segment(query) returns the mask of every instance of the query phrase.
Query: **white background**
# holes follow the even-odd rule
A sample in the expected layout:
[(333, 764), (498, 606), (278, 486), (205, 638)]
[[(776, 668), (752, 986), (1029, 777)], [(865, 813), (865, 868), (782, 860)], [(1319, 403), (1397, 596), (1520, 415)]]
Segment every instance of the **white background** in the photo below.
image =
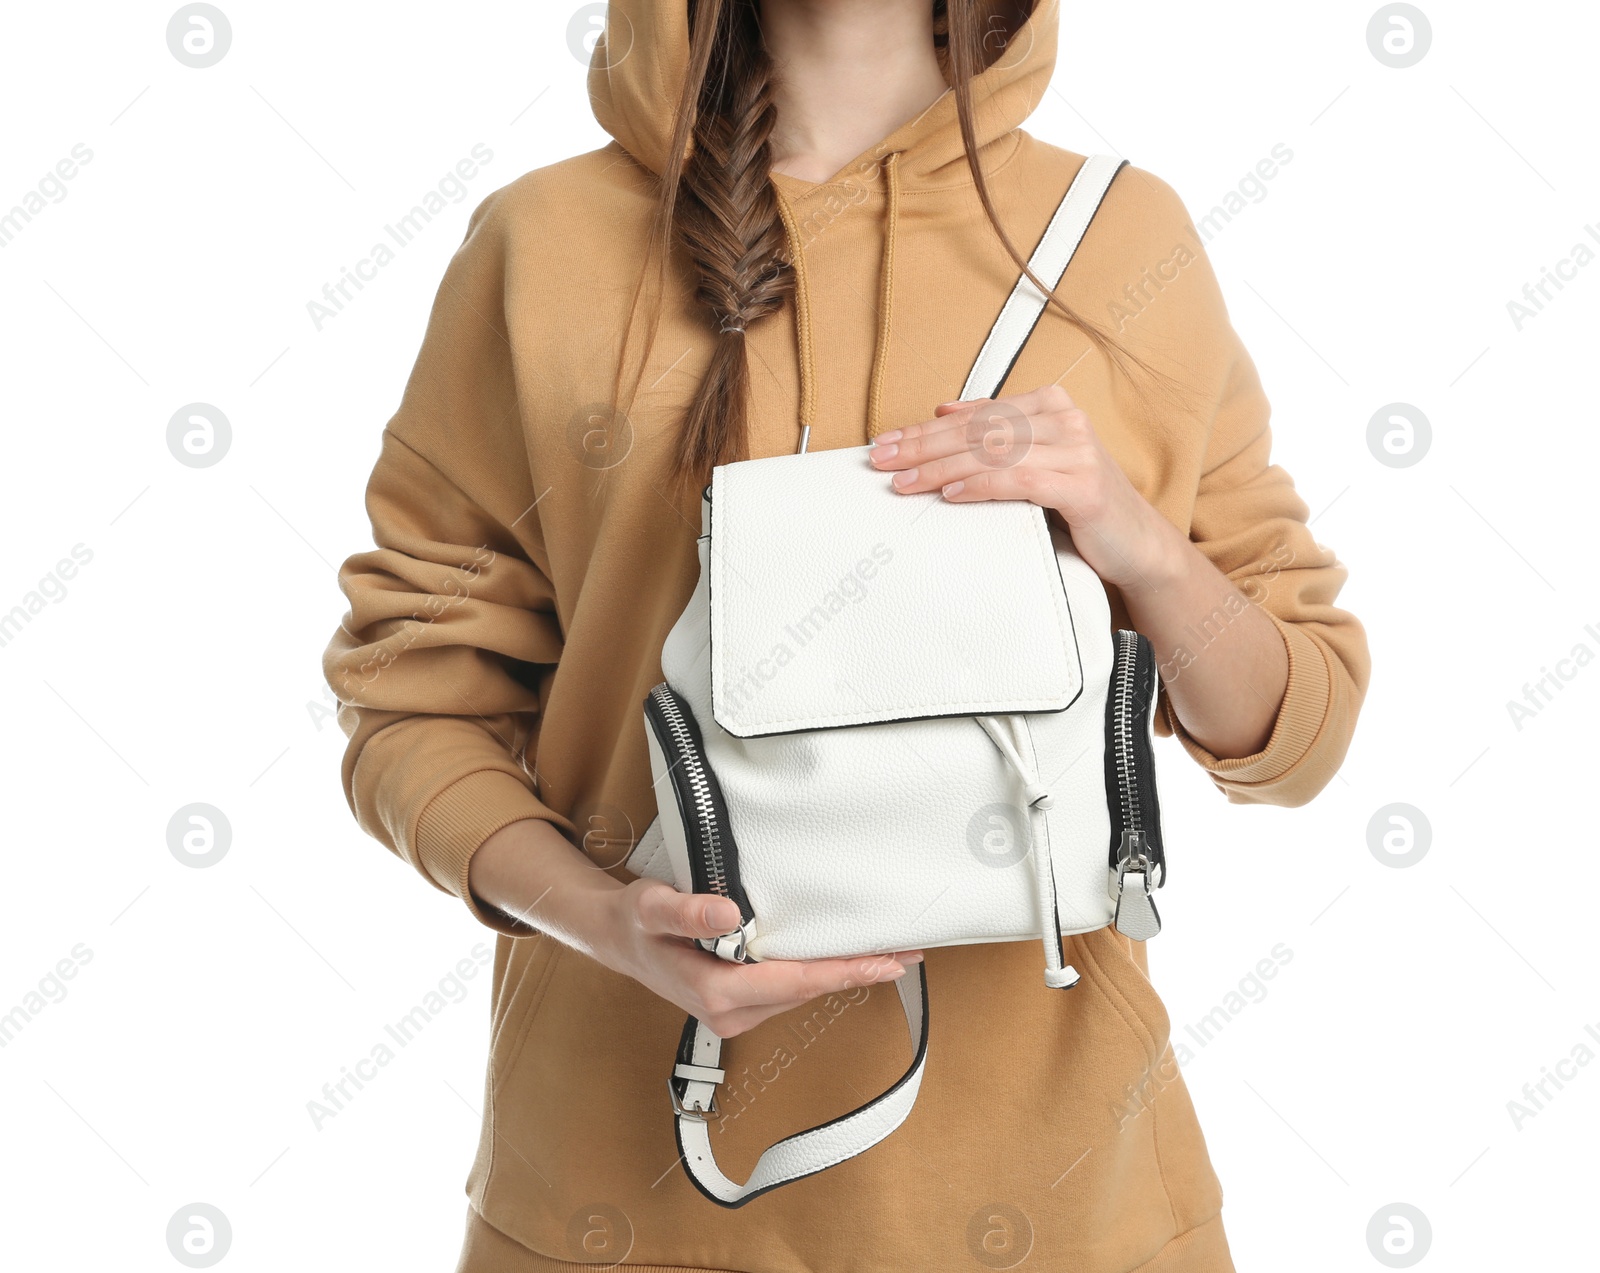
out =
[[(170, 1215), (197, 1200), (222, 1209), (234, 1229), (229, 1269), (454, 1267), (487, 1043), (488, 969), (337, 1117), (315, 1128), (306, 1105), (490, 934), (357, 830), (338, 787), (342, 735), (328, 713), (318, 658), (344, 610), (333, 569), (370, 541), (360, 493), (415, 354), (435, 287), (477, 200), (527, 170), (602, 144), (566, 34), (573, 4), (234, 3), (230, 52), (209, 70), (185, 67), (168, 52), (162, 4), (7, 5), (0, 57), (0, 210), (12, 206), (80, 142), (94, 158), (0, 253), (6, 473), (0, 612), (24, 601), (79, 543), (93, 556), (1, 651), (8, 842), (0, 930), (0, 1015), (24, 1004), (60, 960), (89, 957), (0, 1048), (0, 1181), (7, 1265), (21, 1269), (175, 1269), (163, 1235)], [(1185, 1067), (1227, 1200), (1225, 1217), (1240, 1270), (1379, 1269), (1365, 1236), (1373, 1213), (1397, 1201), (1421, 1209), (1433, 1228), (1424, 1268), (1562, 1267), (1587, 1250), (1600, 1063), (1584, 1067), (1519, 1127), (1507, 1105), (1600, 1026), (1590, 915), (1596, 881), (1593, 730), (1600, 664), (1587, 664), (1519, 730), (1506, 705), (1580, 643), (1600, 655), (1592, 516), (1599, 261), (1586, 266), (1519, 332), (1506, 305), (1600, 227), (1594, 64), (1600, 21), (1590, 5), (1429, 4), (1430, 51), (1406, 70), (1381, 65), (1366, 42), (1373, 4), (1068, 5), (1055, 84), (1027, 128), (1077, 152), (1113, 150), (1170, 181), (1199, 218), (1282, 142), (1294, 158), (1207, 247), (1273, 403), (1276, 449), (1352, 576), (1340, 600), (1368, 623), (1376, 673), (1344, 772), (1305, 809), (1228, 806), (1172, 743), (1161, 750), (1173, 871), (1151, 964), (1179, 1040), (1281, 942), (1293, 958)], [(320, 332), (305, 306), (481, 141), (494, 155), (455, 205)], [(214, 403), (232, 423), (232, 448), (214, 468), (184, 467), (166, 449), (168, 418), (192, 402)], [(232, 846), (216, 866), (194, 870), (168, 852), (168, 820), (193, 801), (224, 811)], [(1400, 401), (1431, 421), (1432, 447), (1409, 468), (1381, 464), (1366, 443), (1370, 418)], [(1369, 849), (1369, 820), (1395, 801), (1420, 809), (1432, 830), (1427, 856), (1399, 869)]]

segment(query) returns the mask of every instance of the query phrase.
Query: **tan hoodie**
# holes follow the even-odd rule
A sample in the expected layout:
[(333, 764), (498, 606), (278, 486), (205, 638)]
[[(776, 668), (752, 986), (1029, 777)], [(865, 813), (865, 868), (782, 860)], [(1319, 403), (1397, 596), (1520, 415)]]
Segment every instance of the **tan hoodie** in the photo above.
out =
[[(349, 740), (342, 779), (359, 824), (497, 933), (490, 1060), (481, 1146), (466, 1188), (496, 1255), (465, 1267), (545, 1269), (626, 1258), (628, 1266), (778, 1273), (1009, 1268), (1025, 1246), (1030, 1269), (1228, 1271), (1218, 1182), (1169, 1043), (1169, 1017), (1147, 978), (1145, 949), (1107, 929), (1069, 939), (1067, 957), (1085, 976), (1070, 994), (1041, 987), (1033, 942), (929, 949), (930, 1055), (917, 1109), (901, 1130), (860, 1157), (728, 1212), (700, 1197), (678, 1166), (666, 1085), (683, 1014), (636, 983), (473, 901), (465, 885), (470, 856), (490, 833), (516, 819), (547, 818), (621, 880), (628, 849), (656, 815), (640, 705), (660, 675), (659, 648), (696, 582), (697, 495), (669, 498), (663, 476), (678, 426), (714, 338), (679, 266), (635, 399), (620, 419), (606, 410), (688, 45), (684, 4), (612, 0), (612, 31), (628, 30), (626, 50), (598, 46), (590, 82), (596, 116), (615, 141), (513, 180), (480, 203), (439, 290), (413, 374), (385, 432), (366, 496), (377, 550), (351, 555), (339, 574), (351, 608), (324, 656)], [(1159, 722), (1234, 802), (1303, 803), (1327, 784), (1347, 748), (1369, 671), (1363, 628), (1333, 603), (1346, 572), (1306, 529), (1307, 507), (1269, 456), (1269, 405), (1182, 201), (1160, 177), (1131, 164), (1115, 180), (1063, 282), (1063, 299), (1187, 385), (1200, 407), (1187, 415), (1142, 402), (1073, 326), (1047, 309), (1003, 389), (1063, 383), (1141, 492), (1273, 616), (1290, 656), (1288, 692), (1271, 740), (1257, 756), (1219, 761), (1184, 734), (1166, 702)], [(804, 416), (814, 449), (856, 445), (955, 396), (1016, 275), (975, 198), (949, 93), (822, 185), (776, 174), (806, 282), (801, 297), (750, 329), (752, 455), (792, 452)], [(741, 1180), (765, 1144), (851, 1109), (898, 1078), (909, 1058), (897, 996), (885, 988), (814, 1002), (731, 1041), (717, 1156)], [(1084, 158), (1020, 131), (1055, 66), (1057, 5), (1047, 1), (975, 88), (981, 155), (1001, 220), (1026, 255)], [(1177, 948), (1206, 935), (1176, 922), (1159, 942)]]

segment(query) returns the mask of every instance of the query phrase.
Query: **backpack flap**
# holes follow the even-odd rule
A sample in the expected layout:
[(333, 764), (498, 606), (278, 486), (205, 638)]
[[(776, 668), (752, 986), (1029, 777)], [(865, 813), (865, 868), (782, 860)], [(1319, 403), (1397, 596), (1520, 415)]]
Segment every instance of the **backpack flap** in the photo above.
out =
[(740, 738), (931, 717), (1061, 711), (1083, 690), (1082, 662), (1060, 564), (1042, 508), (1020, 500), (951, 504), (936, 493), (899, 494), (869, 460), (870, 446), (860, 446), (740, 462), (714, 468), (709, 501), (710, 655), (713, 713), (719, 727)]

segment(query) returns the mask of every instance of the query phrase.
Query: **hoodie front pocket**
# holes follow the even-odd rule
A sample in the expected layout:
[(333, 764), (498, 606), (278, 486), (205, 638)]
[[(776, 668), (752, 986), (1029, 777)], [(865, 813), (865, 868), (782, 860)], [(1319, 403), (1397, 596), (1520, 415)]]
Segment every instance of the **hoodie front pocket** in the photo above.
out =
[(516, 939), (515, 946), (525, 950), (515, 984), (500, 1016), (492, 1025), (489, 1071), (495, 1087), (512, 1071), (538, 1014), (565, 949), (560, 942), (541, 931), (529, 937)]
[(1171, 1028), (1169, 1013), (1153, 986), (1133, 959), (1130, 941), (1109, 925), (1071, 938), (1083, 953), (1094, 983), (1106, 996), (1146, 1055), (1151, 1066), (1158, 1063), (1169, 1045)]

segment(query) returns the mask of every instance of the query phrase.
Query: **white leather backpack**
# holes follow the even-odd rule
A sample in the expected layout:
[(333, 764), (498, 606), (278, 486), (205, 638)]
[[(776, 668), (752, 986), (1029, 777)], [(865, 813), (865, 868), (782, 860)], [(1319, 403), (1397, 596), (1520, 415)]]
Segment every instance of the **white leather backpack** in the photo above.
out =
[[(900, 495), (859, 446), (757, 459), (717, 467), (703, 497), (699, 584), (661, 651), (664, 680), (647, 695), (643, 715), (660, 811), (627, 865), (696, 893), (718, 892), (738, 903), (741, 927), (702, 946), (728, 961), (823, 958), (982, 942), (1042, 940), (1045, 986), (1065, 989), (1078, 981), (1060, 938), (1113, 924), (1139, 941), (1160, 929), (1150, 892), (1166, 878), (1150, 740), (1157, 674), (1149, 643), (1135, 631), (1113, 631), (1104, 585), (1037, 505), (1015, 500), (952, 505), (935, 493)], [(707, 1198), (729, 1207), (856, 1155), (891, 1133), (911, 1112), (923, 1072), (928, 1042), (926, 966), (896, 982), (910, 1031), (914, 1060), (894, 1087), (851, 1113), (772, 1145), (742, 1185), (719, 1170), (709, 1141), (723, 1041), (689, 1017), (669, 1083), (685, 1170)], [(1043, 281), (1057, 283), (1123, 160), (1093, 155), (1081, 168), (1028, 263)], [(1024, 275), (1013, 290), (969, 374), (962, 401), (998, 393), (1046, 300)]]

